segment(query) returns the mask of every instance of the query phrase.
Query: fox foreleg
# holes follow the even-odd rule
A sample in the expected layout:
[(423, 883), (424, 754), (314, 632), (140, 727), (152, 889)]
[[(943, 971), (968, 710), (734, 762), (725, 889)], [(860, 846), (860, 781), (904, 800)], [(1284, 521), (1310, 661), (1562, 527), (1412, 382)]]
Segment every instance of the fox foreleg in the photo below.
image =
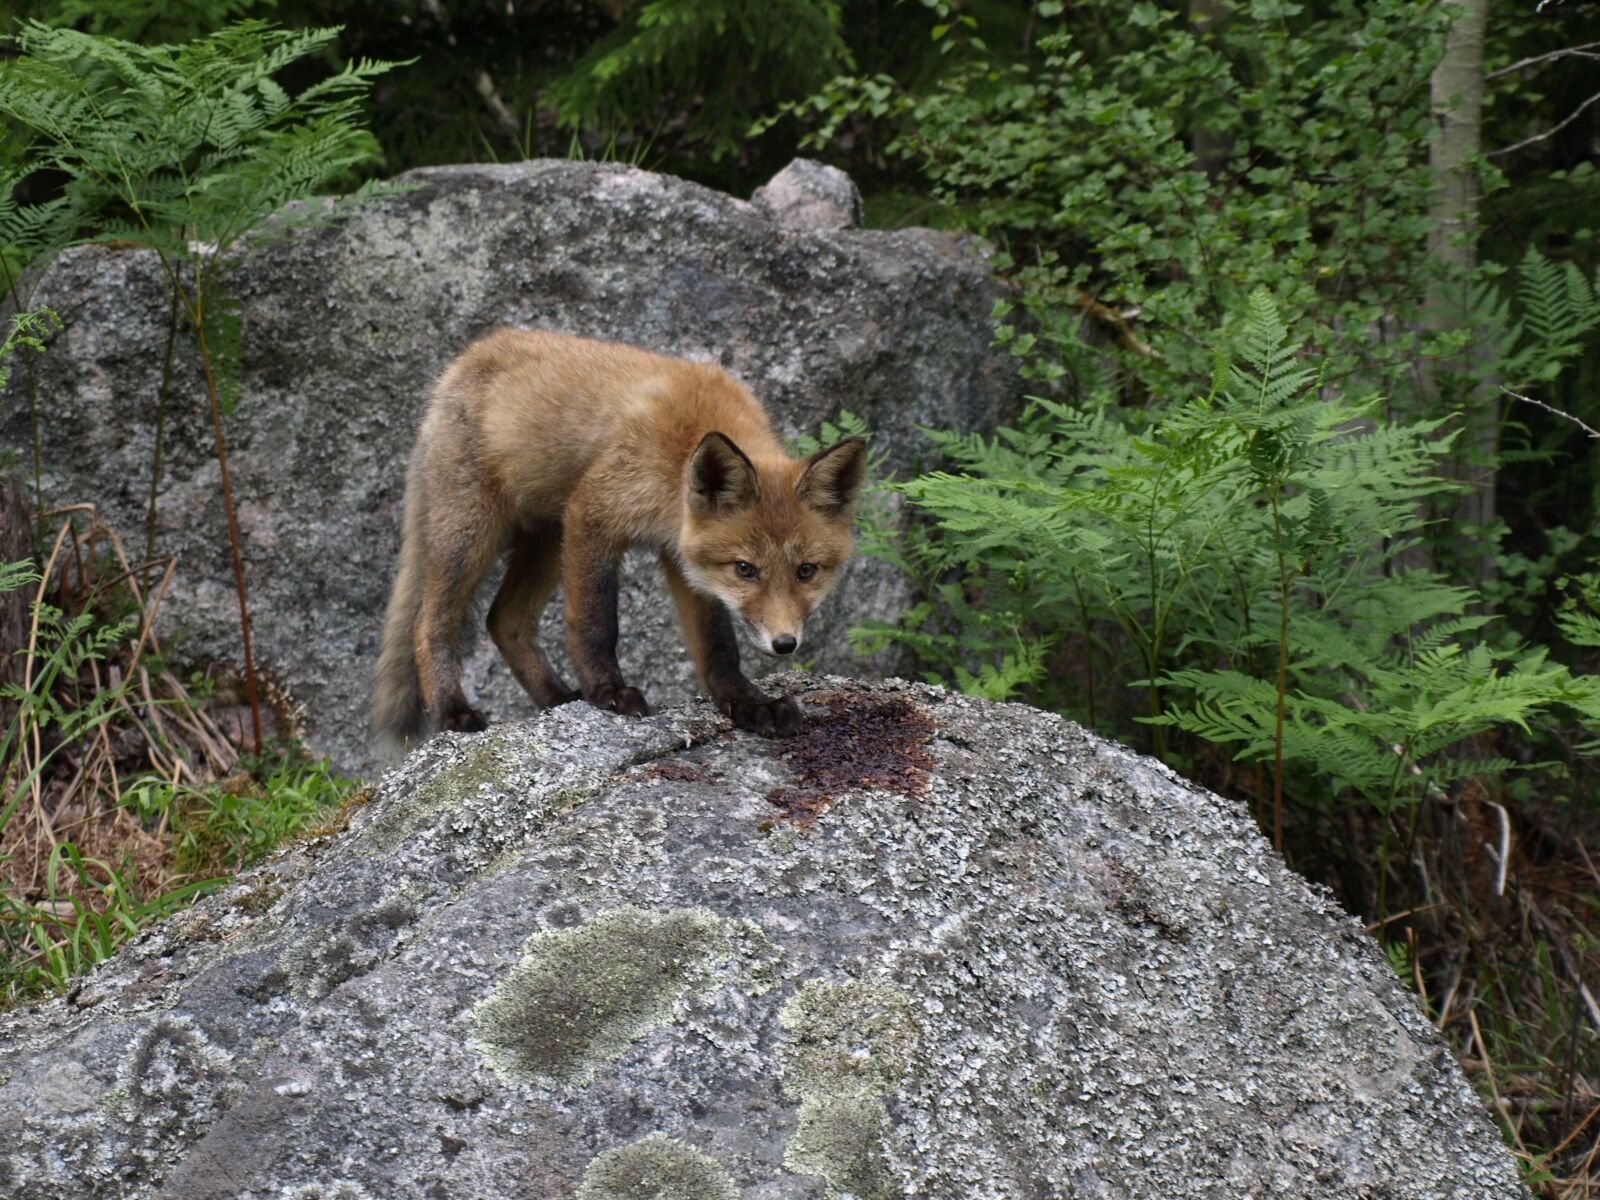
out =
[(651, 710), (642, 692), (626, 684), (617, 661), (619, 578), (623, 546), (610, 546), (568, 521), (562, 547), (562, 580), (565, 591), (565, 618), (569, 653), (583, 699), (596, 707), (631, 716), (648, 716)]
[(662, 566), (679, 613), (685, 640), (701, 683), (720, 711), (731, 718), (737, 727), (765, 736), (787, 736), (800, 730), (802, 719), (798, 704), (791, 698), (776, 699), (767, 695), (749, 680), (740, 669), (739, 650), (732, 619), (723, 605), (699, 593), (689, 584), (670, 551), (661, 555)]

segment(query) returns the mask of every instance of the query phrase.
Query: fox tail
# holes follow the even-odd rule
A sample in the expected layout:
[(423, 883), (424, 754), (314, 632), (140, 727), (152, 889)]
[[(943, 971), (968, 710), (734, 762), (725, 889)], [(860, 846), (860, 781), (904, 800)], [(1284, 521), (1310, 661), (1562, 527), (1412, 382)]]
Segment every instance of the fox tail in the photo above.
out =
[(404, 501), (404, 520), (399, 563), (387, 608), (379, 658), (375, 672), (372, 711), (372, 731), (391, 745), (405, 746), (419, 739), (427, 730), (427, 720), (415, 658), (415, 628), (422, 599), (422, 562), (427, 501), (422, 455), (414, 454), (408, 470)]

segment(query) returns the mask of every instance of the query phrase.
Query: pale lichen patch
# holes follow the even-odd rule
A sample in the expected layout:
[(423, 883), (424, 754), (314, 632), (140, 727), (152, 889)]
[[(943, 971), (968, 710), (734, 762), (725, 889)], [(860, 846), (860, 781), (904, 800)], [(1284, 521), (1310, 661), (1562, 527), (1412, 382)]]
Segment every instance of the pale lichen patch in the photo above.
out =
[(913, 1068), (920, 1037), (909, 996), (895, 985), (855, 980), (835, 984), (813, 979), (802, 985), (779, 1012), (785, 1036), (779, 1055), (785, 1090), (800, 1100), (797, 1128), (785, 1147), (784, 1164), (790, 1171), (823, 1177), (832, 1197), (888, 1198), (893, 1192), (881, 1149), (889, 1118), (882, 1097), (895, 1089)]
[(525, 746), (512, 743), (496, 730), (473, 743), (459, 762), (439, 773), (408, 795), (386, 805), (362, 833), (363, 842), (375, 852), (385, 854), (394, 852), (429, 817), (460, 807), (485, 788), (492, 788), (505, 782), (510, 762), (527, 753)]
[(728, 1172), (714, 1159), (686, 1143), (657, 1132), (642, 1140), (601, 1153), (589, 1164), (575, 1194), (575, 1200), (737, 1200), (738, 1193)]
[(892, 1089), (910, 1071), (919, 1037), (910, 999), (902, 989), (891, 984), (852, 980), (839, 983), (811, 980), (801, 985), (780, 1011), (780, 1022), (786, 1036), (782, 1052), (783, 1073), (786, 1087), (797, 1094), (812, 1092), (875, 1095)]
[(519, 963), (471, 1015), (474, 1034), (487, 1060), (508, 1080), (548, 1079), (567, 1084), (586, 1084), (601, 1065), (620, 1055), (634, 1042), (670, 1018), (675, 1003), (685, 995), (705, 989), (734, 950), (731, 923), (703, 909), (683, 908), (661, 911), (624, 907), (602, 912), (580, 926), (538, 933), (527, 943)]
[(311, 1183), (285, 1189), (278, 1193), (277, 1200), (372, 1200), (371, 1195), (364, 1189), (353, 1182), (338, 1180), (326, 1183)]
[(802, 1100), (796, 1131), (786, 1143), (784, 1165), (796, 1173), (820, 1176), (828, 1182), (830, 1196), (846, 1196), (869, 1200), (887, 1200), (895, 1194), (882, 1156), (882, 1141), (889, 1124), (884, 1103), (876, 1097), (812, 1095)]

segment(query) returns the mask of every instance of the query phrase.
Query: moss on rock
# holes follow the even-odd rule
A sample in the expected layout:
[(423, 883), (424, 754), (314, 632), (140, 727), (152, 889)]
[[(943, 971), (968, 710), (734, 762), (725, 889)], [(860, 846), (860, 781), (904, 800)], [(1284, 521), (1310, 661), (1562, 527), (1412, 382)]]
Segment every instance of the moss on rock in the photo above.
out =
[(364, 840), (374, 852), (385, 854), (394, 852), (426, 818), (460, 806), (481, 790), (505, 782), (508, 756), (527, 753), (524, 747), (507, 745), (504, 735), (491, 731), (473, 744), (460, 761), (439, 772), (410, 795), (398, 798), (386, 805), (363, 833)]
[(801, 1100), (797, 1128), (785, 1147), (784, 1164), (790, 1171), (823, 1177), (832, 1196), (852, 1196), (870, 1200), (889, 1197), (893, 1191), (882, 1155), (883, 1138), (888, 1129), (888, 1112), (882, 1100), (911, 1071), (920, 1039), (908, 995), (894, 985), (853, 980), (837, 984), (813, 979), (802, 985), (780, 1010), (780, 1022), (785, 1034), (780, 1060), (785, 1091)]
[(738, 1193), (728, 1172), (714, 1159), (678, 1139), (655, 1132), (642, 1140), (601, 1153), (589, 1164), (575, 1194), (575, 1200), (737, 1200)]
[(547, 1079), (569, 1084), (587, 1083), (598, 1067), (623, 1053), (632, 1043), (668, 1019), (678, 998), (704, 987), (733, 950), (730, 923), (703, 909), (684, 908), (661, 911), (625, 907), (602, 912), (580, 926), (541, 933), (529, 940), (519, 963), (472, 1015), (473, 1032), (491, 1064), (507, 1079)]

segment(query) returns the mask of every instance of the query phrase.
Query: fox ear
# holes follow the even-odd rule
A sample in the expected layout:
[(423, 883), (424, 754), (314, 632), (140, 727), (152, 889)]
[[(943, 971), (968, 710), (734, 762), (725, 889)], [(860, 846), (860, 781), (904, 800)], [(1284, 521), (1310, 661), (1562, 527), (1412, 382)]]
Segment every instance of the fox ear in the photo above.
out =
[(848, 514), (852, 510), (865, 477), (867, 462), (865, 440), (859, 437), (847, 439), (817, 453), (810, 458), (797, 486), (797, 495), (801, 501), (818, 512), (831, 516)]
[(692, 511), (704, 513), (726, 513), (739, 510), (755, 502), (760, 494), (755, 469), (744, 453), (726, 436), (716, 431), (705, 435), (694, 453), (688, 468), (689, 498)]

